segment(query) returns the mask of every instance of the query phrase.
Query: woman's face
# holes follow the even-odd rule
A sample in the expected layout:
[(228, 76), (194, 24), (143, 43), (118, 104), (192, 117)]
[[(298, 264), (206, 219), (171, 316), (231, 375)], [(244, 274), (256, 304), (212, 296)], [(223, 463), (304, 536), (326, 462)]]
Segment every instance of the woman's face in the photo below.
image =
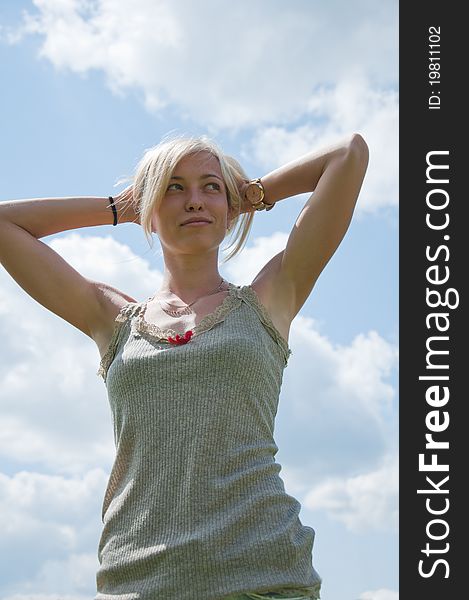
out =
[[(184, 157), (175, 168), (164, 196), (152, 219), (152, 227), (157, 234), (162, 245), (167, 249), (177, 253), (198, 253), (218, 248), (225, 237), (229, 222), (227, 194), (218, 159), (208, 152), (204, 151)], [(199, 219), (204, 221), (194, 224), (187, 224), (187, 219)]]

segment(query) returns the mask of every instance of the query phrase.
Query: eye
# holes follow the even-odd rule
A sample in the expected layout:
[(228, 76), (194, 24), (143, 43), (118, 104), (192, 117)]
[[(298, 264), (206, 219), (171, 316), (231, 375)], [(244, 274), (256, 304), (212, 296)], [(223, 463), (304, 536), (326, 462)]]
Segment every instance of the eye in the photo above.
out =
[(208, 184), (207, 182), (206, 188), (210, 190), (220, 191), (221, 190), (221, 186), (219, 183), (215, 182), (209, 182)]
[(181, 184), (177, 183), (172, 183), (168, 185), (167, 190), (167, 191), (182, 190), (183, 188)]

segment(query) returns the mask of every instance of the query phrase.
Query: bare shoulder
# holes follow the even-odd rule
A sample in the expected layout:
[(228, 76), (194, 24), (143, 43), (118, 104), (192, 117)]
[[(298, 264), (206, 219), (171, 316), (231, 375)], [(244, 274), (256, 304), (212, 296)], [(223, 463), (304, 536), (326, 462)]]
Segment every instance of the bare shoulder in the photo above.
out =
[(283, 281), (280, 268), (284, 251), (281, 251), (270, 260), (259, 272), (251, 283), (252, 287), (271, 318), (273, 323), (284, 338), (288, 342), (289, 334), (291, 323), (294, 317), (294, 293), (293, 286), (287, 281)]
[(111, 340), (115, 325), (115, 319), (123, 307), (130, 302), (138, 302), (134, 298), (123, 292), (117, 288), (106, 283), (95, 281), (90, 282), (100, 306), (99, 315), (94, 324), (92, 332), (92, 337), (96, 343), (102, 357)]

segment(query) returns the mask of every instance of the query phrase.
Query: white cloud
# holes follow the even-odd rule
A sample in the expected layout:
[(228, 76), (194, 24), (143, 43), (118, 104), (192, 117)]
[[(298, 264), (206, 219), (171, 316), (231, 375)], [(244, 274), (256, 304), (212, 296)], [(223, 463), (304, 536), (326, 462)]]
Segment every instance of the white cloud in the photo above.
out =
[[(0, 326), (2, 333), (2, 346), (0, 350), (2, 382), (0, 393), (3, 414), (0, 426), (0, 455), (11, 461), (70, 474), (78, 474), (97, 466), (109, 469), (114, 452), (110, 412), (102, 380), (95, 375), (99, 361), (99, 352), (93, 341), (67, 323), (46, 310), (23, 292), (5, 272), (0, 270)], [(112, 284), (128, 293), (133, 292), (141, 301), (153, 293), (161, 279), (161, 273), (150, 268), (148, 262), (134, 255), (127, 246), (120, 244), (111, 238), (84, 237), (77, 233), (51, 239), (50, 246), (79, 271), (89, 277)]]
[[(56, 598), (62, 600), (68, 598), (71, 600), (80, 600), (86, 596), (64, 595), (71, 592), (82, 593), (87, 592), (86, 600), (89, 600), (91, 594), (95, 596), (95, 587), (96, 573), (98, 566), (97, 554), (95, 553), (70, 554), (65, 560), (46, 560), (41, 566), (35, 578), (17, 586), (25, 591), (29, 590), (33, 592), (40, 590), (53, 595), (45, 596), (45, 600), (52, 600)], [(31, 600), (36, 600), (35, 595), (33, 595)]]
[(348, 58), (380, 86), (397, 82), (397, 3), (392, 0), (377, 3), (367, 0), (351, 6), (345, 2), (303, 4), (275, 3), (275, 7), (267, 0), (249, 4), (249, 11), (244, 3), (223, 3), (207, 0), (203, 4), (182, 0), (176, 1), (134, 0), (131, 10), (126, 0), (97, 0), (93, 2), (70, 0), (33, 0), (37, 11), (28, 13), (20, 30), (10, 34), (10, 41), (17, 41), (25, 34), (38, 34), (42, 40), (40, 54), (58, 68), (83, 73), (96, 69), (104, 73), (110, 87), (117, 92), (136, 90), (142, 93), (147, 107), (154, 111), (170, 104), (191, 119), (218, 127), (235, 127), (281, 121), (293, 121), (304, 112), (312, 92), (321, 83), (329, 83), (357, 71)]
[(399, 592), (391, 590), (382, 588), (377, 590), (367, 591), (360, 595), (359, 600), (399, 600)]
[(66, 478), (59, 476), (21, 471), (10, 477), (0, 473), (0, 501), (2, 505), (1, 518), (3, 522), (2, 531), (8, 532), (12, 524), (15, 519), (6, 516), (27, 511), (33, 511), (38, 518), (54, 515), (54, 521), (59, 523), (68, 522), (74, 519), (81, 519), (89, 516), (90, 506), (96, 505), (96, 491), (103, 487), (106, 482), (106, 475), (102, 469), (93, 469), (82, 477)]
[(14, 594), (2, 597), (2, 600), (90, 600), (90, 596), (62, 594), (59, 595), (55, 594), (47, 594), (25, 593), (27, 594), (19, 593), (14, 593)]
[(387, 342), (374, 330), (366, 334), (358, 334), (350, 346), (338, 350), (338, 360), (337, 381), (343, 396), (347, 395), (351, 389), (357, 390), (354, 404), (359, 410), (363, 408), (379, 422), (382, 417), (387, 414), (392, 407), (392, 400), (394, 396), (394, 389), (384, 380), (390, 376), (392, 368), (397, 367), (398, 349)]
[(395, 405), (395, 390), (388, 380), (397, 365), (397, 348), (373, 331), (359, 335), (348, 345), (335, 345), (319, 331), (314, 320), (299, 314), (292, 323), (290, 342), (293, 354), (285, 371), (278, 413), (277, 439), (280, 450), (277, 458), (284, 468), (284, 478), (293, 493), (304, 493), (315, 483), (329, 477), (345, 478), (356, 472), (357, 468), (364, 470), (376, 468), (383, 455), (394, 450), (397, 443), (397, 409)]
[(103, 73), (109, 87), (117, 94), (137, 93), (149, 111), (159, 113), (168, 107), (184, 121), (200, 123), (209, 130), (251, 128), (251, 143), (244, 148), (244, 156), (250, 163), (255, 159), (264, 166), (274, 167), (311, 150), (324, 147), (355, 131), (363, 134), (370, 148), (369, 167), (357, 205), (357, 212), (374, 212), (398, 205), (397, 1), (389, 0), (378, 3), (366, 0), (357, 5), (339, 1), (307, 4), (275, 3), (275, 11), (267, 0), (249, 4), (249, 19), (243, 3), (223, 3), (207, 0), (202, 5), (185, 0), (134, 0), (131, 11), (126, 0), (34, 0), (36, 10), (25, 13), (24, 22), (16, 31), (4, 35), (11, 43), (18, 42), (22, 35), (37, 34), (41, 39), (40, 55), (60, 70), (69, 70), (84, 75), (95, 70)]
[[(21, 31), (0, 32), (16, 44), (27, 34), (38, 36), (41, 57), (60, 70), (70, 70), (82, 76), (99, 72), (114, 93), (137, 95), (151, 113), (171, 113), (212, 130), (250, 127), (254, 159), (269, 165), (285, 157), (295, 157), (352, 129), (361, 129), (371, 148), (370, 166), (359, 203), (366, 210), (394, 204), (396, 160), (396, 97), (387, 89), (397, 86), (397, 1), (274, 3), (267, 0), (249, 4), (204, 0), (203, 4), (188, 1), (136, 0), (130, 9), (126, 0), (33, 0), (34, 8)], [(1, 555), (10, 558), (9, 581), (3, 579), (0, 594), (4, 600), (84, 600), (93, 594), (100, 509), (108, 471), (114, 454), (110, 413), (102, 380), (95, 376), (99, 356), (93, 342), (31, 300), (0, 270), (1, 389), (0, 454), (6, 474), (0, 476), (0, 521), (4, 535)], [(282, 475), (301, 492), (314, 491), (330, 475), (337, 486), (321, 496), (326, 512), (337, 495), (345, 499), (343, 508), (335, 511), (352, 524), (362, 516), (347, 494), (355, 487), (366, 501), (379, 480), (380, 460), (393, 444), (394, 392), (387, 379), (395, 364), (395, 349), (374, 332), (363, 333), (348, 345), (339, 347), (320, 333), (316, 322), (298, 317), (292, 328), (293, 356), (286, 374), (279, 412), (277, 439), (286, 458)], [(49, 244), (84, 275), (110, 283), (142, 300), (160, 285), (161, 273), (111, 237), (92, 238), (69, 233), (53, 238)], [(227, 267), (234, 281), (245, 284), (270, 257), (285, 246), (287, 235), (279, 232), (269, 238), (255, 239), (243, 254), (244, 262), (231, 261)], [(396, 600), (379, 589), (361, 600)], [(392, 503), (380, 498), (375, 523), (386, 509), (393, 511)], [(350, 72), (350, 56), (360, 69)]]
[[(11, 591), (13, 597), (23, 597), (40, 598), (41, 594), (81, 592), (92, 593), (95, 586), (95, 575), (97, 567), (97, 549), (101, 525), (101, 506), (108, 475), (101, 469), (93, 469), (80, 477), (66, 478), (61, 476), (22, 471), (12, 476), (0, 474), (0, 527), (2, 534), (0, 541), (0, 550), (3, 557), (2, 598)], [(24, 573), (30, 576), (24, 581)], [(40, 548), (40, 552), (33, 551)]]
[[(384, 339), (375, 331), (359, 334), (347, 345), (336, 345), (321, 333), (315, 320), (300, 313), (293, 321), (290, 334), (290, 343), (293, 353), (285, 372), (277, 418), (276, 437), (279, 448), (277, 458), (282, 467), (282, 478), (288, 491), (294, 495), (308, 494), (315, 482), (327, 481), (326, 488), (320, 490), (322, 502), (327, 499), (334, 503), (336, 493), (343, 501), (344, 491), (358, 486), (363, 493), (373, 495), (372, 487), (381, 477), (383, 457), (397, 450), (397, 421), (396, 392), (389, 380), (398, 367), (398, 348)], [(227, 263), (227, 268), (234, 279), (245, 284), (250, 282), (263, 265), (286, 245), (288, 235), (277, 231), (271, 236), (256, 237), (243, 252), (242, 256)], [(376, 518), (367, 520), (367, 526), (375, 528), (390, 520), (389, 512), (394, 511), (395, 489), (382, 487), (381, 503), (376, 503)], [(362, 516), (355, 507), (346, 506), (343, 511), (342, 521), (350, 527)], [(369, 474), (355, 480), (357, 470)], [(329, 504), (320, 505), (329, 511)]]
[(224, 267), (227, 271), (232, 279), (240, 285), (245, 285), (250, 284), (256, 275), (269, 260), (279, 252), (285, 248), (288, 240), (288, 234), (281, 232), (274, 232), (272, 235), (253, 238), (252, 245), (248, 245), (243, 249), (242, 253), (230, 260)]
[[(29, 467), (36, 465), (64, 474), (76, 475), (97, 467), (109, 469), (114, 453), (111, 418), (103, 382), (95, 375), (99, 360), (98, 350), (90, 339), (34, 302), (3, 272), (0, 276), (5, 280), (0, 296), (3, 343), (0, 353), (2, 359), (3, 383), (0, 393), (3, 416), (0, 426), (0, 454), (7, 459)], [(389, 445), (395, 423), (394, 390), (388, 380), (397, 362), (397, 349), (375, 332), (359, 334), (349, 345), (337, 346), (320, 333), (314, 321), (299, 314), (293, 322), (290, 339), (294, 354), (285, 373), (279, 412), (287, 410), (278, 431), (281, 440), (293, 430), (303, 434), (284, 444), (287, 464), (296, 464), (307, 472), (306, 482), (331, 473), (344, 475), (355, 460), (370, 467)], [(142, 300), (152, 294), (161, 281), (161, 273), (151, 268), (148, 262), (134, 255), (129, 248), (109, 238), (84, 237), (73, 233), (53, 240), (51, 244), (68, 262), (85, 275), (110, 283)], [(230, 266), (234, 282), (243, 283), (286, 243), (286, 235), (278, 232), (271, 236), (254, 239), (251, 246), (244, 250), (243, 259)], [(312, 460), (309, 439), (317, 421), (321, 423), (320, 429), (314, 432), (314, 443), (325, 461)]]
[(252, 142), (243, 149), (244, 157), (254, 156), (260, 164), (267, 168), (275, 168), (306, 153), (331, 145), (355, 131), (361, 133), (366, 140), (370, 150), (370, 159), (367, 172), (357, 205), (357, 211), (372, 212), (384, 207), (392, 207), (398, 205), (398, 94), (392, 90), (376, 90), (362, 75), (352, 76), (350, 74), (333, 85), (319, 87), (309, 101), (309, 113), (311, 122), (294, 127), (270, 126), (259, 128)]
[[(5, 549), (14, 564), (22, 564), (22, 572), (31, 573), (35, 588), (29, 586), (12, 567), (15, 588), (1, 590), (7, 595), (39, 600), (39, 596), (56, 593), (52, 581), (63, 582), (75, 568), (74, 589), (62, 587), (72, 600), (80, 600), (81, 585), (89, 579), (100, 525), (99, 521), (106, 480), (114, 453), (110, 413), (102, 381), (95, 375), (99, 356), (93, 342), (31, 300), (4, 272), (0, 271), (0, 326), (3, 342), (0, 352), (0, 361), (3, 379), (0, 395), (2, 410), (0, 429), (0, 455), (10, 469), (21, 468), (23, 472), (0, 476), (0, 511)], [(294, 354), (285, 373), (277, 424), (276, 440), (283, 451), (278, 456), (289, 491), (293, 485), (300, 493), (316, 492), (324, 510), (337, 514), (348, 527), (364, 517), (354, 502), (354, 493), (366, 504), (370, 497), (377, 506), (372, 522), (377, 526), (385, 510), (392, 511), (391, 502), (378, 496), (374, 490), (384, 476), (377, 465), (393, 444), (394, 390), (387, 380), (396, 363), (396, 349), (374, 332), (360, 334), (349, 345), (337, 346), (319, 331), (314, 320), (298, 315), (292, 326), (291, 343)], [(83, 275), (110, 283), (141, 300), (153, 293), (161, 281), (161, 273), (125, 246), (108, 237), (100, 238), (71, 233), (52, 239), (49, 244)], [(244, 258), (244, 265), (249, 264), (249, 273), (233, 261), (233, 281), (237, 283), (260, 267), (286, 243), (286, 235), (277, 231), (273, 236), (254, 239)], [(23, 551), (40, 545), (41, 552)], [(335, 509), (333, 503), (338, 497), (343, 504)]]
[(73, 232), (60, 237), (51, 238), (50, 246), (66, 260), (72, 264), (78, 271), (95, 280), (110, 283), (139, 300), (143, 299), (152, 294), (162, 281), (162, 273), (158, 270), (153, 269), (147, 260), (136, 255), (127, 245), (119, 243), (111, 236), (83, 237), (80, 233)]
[(398, 460), (396, 454), (392, 457), (387, 457), (381, 466), (375, 470), (350, 477), (345, 479), (333, 478), (324, 481), (309, 491), (302, 503), (311, 510), (324, 510), (332, 518), (345, 524), (348, 529), (362, 532), (372, 529), (384, 530), (398, 528)]

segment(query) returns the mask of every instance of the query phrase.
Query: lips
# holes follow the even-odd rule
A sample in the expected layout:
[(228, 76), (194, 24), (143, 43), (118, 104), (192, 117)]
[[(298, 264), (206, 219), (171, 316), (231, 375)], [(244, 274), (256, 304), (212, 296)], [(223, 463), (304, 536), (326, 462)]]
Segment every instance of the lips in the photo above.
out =
[(184, 225), (191, 223), (199, 223), (201, 222), (206, 223), (210, 223), (212, 222), (208, 219), (204, 218), (191, 218), (181, 224)]

